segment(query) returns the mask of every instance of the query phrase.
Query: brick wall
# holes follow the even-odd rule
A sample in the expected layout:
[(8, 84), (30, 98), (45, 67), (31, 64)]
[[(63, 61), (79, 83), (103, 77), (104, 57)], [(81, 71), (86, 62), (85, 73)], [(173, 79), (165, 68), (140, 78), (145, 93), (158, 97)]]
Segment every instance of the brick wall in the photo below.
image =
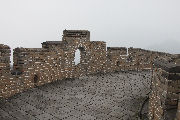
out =
[[(174, 55), (159, 52), (155, 52), (136, 48), (112, 47), (108, 47), (106, 51), (106, 43), (102, 41), (90, 41), (90, 32), (86, 30), (85, 31), (81, 30), (65, 30), (63, 36), (62, 41), (47, 41), (42, 43), (42, 48), (18, 48), (14, 49), (13, 56), (14, 63), (13, 66), (13, 70), (10, 71), (10, 47), (4, 45), (0, 45), (0, 66), (1, 70), (0, 75), (0, 98), (7, 98), (17, 93), (22, 92), (30, 88), (43, 85), (57, 80), (61, 80), (67, 78), (75, 78), (86, 75), (91, 74), (113, 72), (123, 70), (136, 70), (151, 69), (153, 61), (158, 58), (162, 57), (167, 59), (171, 59)], [(80, 63), (76, 65), (74, 61), (75, 57), (75, 52), (78, 48), (80, 50), (81, 58)], [(170, 82), (162, 82), (162, 84), (170, 84)], [(158, 68), (155, 75), (160, 73)], [(174, 59), (178, 62), (177, 58), (178, 54)]]
[(10, 52), (10, 47), (6, 45), (0, 44), (0, 75), (4, 74), (2, 73), (6, 73), (10, 72), (10, 54), (11, 50)]
[(173, 55), (166, 53), (151, 51), (138, 48), (134, 48), (116, 47), (108, 47), (107, 50), (107, 62), (108, 66), (107, 68), (109, 72), (124, 70), (139, 70), (152, 69), (153, 62), (158, 58), (163, 57), (161, 58), (171, 59)]
[(154, 66), (152, 82), (152, 90), (150, 95), (149, 104), (149, 119), (152, 120), (173, 119), (172, 118), (176, 119), (175, 118), (175, 115), (177, 115), (172, 112), (175, 111), (176, 113), (179, 108), (178, 109), (178, 104), (180, 88), (180, 65), (173, 63), (175, 62), (170, 62), (164, 59), (159, 60), (155, 61)]
[[(63, 41), (49, 41), (42, 43), (42, 48), (15, 48), (13, 54), (13, 58), (14, 62), (12, 71), (10, 71), (10, 47), (3, 45), (0, 47), (1, 55), (0, 59), (1, 61), (0, 66), (4, 72), (1, 72), (0, 81), (0, 97), (6, 98), (30, 88), (52, 82), (52, 81), (61, 80), (67, 78), (74, 78), (89, 74), (92, 74), (100, 72), (104, 72), (105, 68), (106, 60), (106, 43), (101, 41), (90, 41), (90, 31), (69, 31), (64, 31)], [(75, 57), (75, 52), (78, 48), (81, 52), (81, 59), (80, 64), (76, 65), (74, 61)]]

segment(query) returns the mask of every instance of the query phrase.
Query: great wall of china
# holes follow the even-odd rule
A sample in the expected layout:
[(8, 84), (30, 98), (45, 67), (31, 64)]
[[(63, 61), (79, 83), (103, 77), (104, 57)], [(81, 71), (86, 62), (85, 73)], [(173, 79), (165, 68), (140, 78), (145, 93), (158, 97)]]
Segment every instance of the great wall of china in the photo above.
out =
[[(180, 55), (176, 55), (165, 53), (146, 50), (138, 48), (112, 47), (106, 47), (106, 43), (102, 41), (90, 41), (90, 32), (86, 30), (63, 30), (63, 36), (62, 41), (47, 41), (42, 43), (42, 48), (15, 48), (13, 54), (13, 69), (10, 68), (10, 55), (11, 51), (9, 46), (0, 44), (0, 98), (8, 98), (16, 94), (16, 93), (20, 93), (34, 87), (43, 85), (54, 81), (61, 80), (68, 78), (77, 78), (81, 76), (97, 74), (98, 73), (110, 73), (118, 71), (127, 71), (134, 70), (136, 71), (149, 70), (153, 71), (153, 75), (151, 88), (152, 90), (149, 96), (149, 119), (154, 120), (160, 120), (166, 118), (166, 111), (169, 109), (177, 109), (176, 115), (176, 120), (180, 120)], [(79, 64), (75, 65), (75, 51), (79, 48), (81, 58)]]

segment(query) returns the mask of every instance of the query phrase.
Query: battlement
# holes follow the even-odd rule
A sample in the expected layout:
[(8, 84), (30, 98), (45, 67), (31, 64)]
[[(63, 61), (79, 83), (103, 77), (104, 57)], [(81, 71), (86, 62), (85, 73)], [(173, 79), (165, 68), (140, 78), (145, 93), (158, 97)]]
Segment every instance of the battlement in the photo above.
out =
[[(106, 51), (106, 42), (102, 41), (90, 41), (90, 32), (86, 30), (63, 30), (63, 36), (62, 41), (47, 41), (42, 43), (42, 48), (15, 48), (13, 52), (13, 58), (14, 62), (13, 66), (13, 70), (10, 70), (10, 46), (0, 44), (0, 98), (7, 98), (21, 92), (34, 87), (43, 85), (54, 81), (61, 80), (68, 78), (76, 78), (87, 75), (101, 73), (110, 73), (118, 71), (130, 71), (153, 70), (152, 93), (150, 97), (150, 104), (153, 105), (149, 108), (150, 118), (155, 115), (158, 120), (165, 112), (167, 107), (172, 107), (173, 105), (177, 108), (179, 96), (178, 94), (180, 89), (179, 90), (180, 68), (180, 59), (179, 55), (174, 55), (166, 53), (146, 50), (140, 48), (112, 47), (107, 47)], [(79, 49), (80, 51), (80, 63), (75, 66), (75, 52)], [(157, 61), (156, 60), (162, 58), (169, 62)], [(179, 113), (176, 114), (179, 116)]]
[(74, 40), (89, 41), (90, 41), (90, 32), (87, 30), (64, 30), (63, 33), (63, 37), (62, 41), (67, 41), (68, 42)]
[(127, 52), (128, 48), (124, 47), (107, 47), (107, 52), (109, 53), (106, 53), (110, 55), (111, 54), (116, 54), (119, 55), (117, 54), (122, 55), (127, 55), (128, 53)]
[(85, 38), (89, 39), (90, 37), (90, 32), (87, 30), (64, 30), (63, 33), (63, 37), (68, 37), (81, 38)]
[(63, 49), (63, 47), (64, 47), (66, 43), (65, 43), (61, 41), (48, 41), (41, 43), (42, 44), (42, 48), (52, 50), (59, 48), (60, 50), (60, 48)]
[(0, 44), (0, 74), (5, 73), (11, 72), (10, 71), (10, 54), (11, 50), (10, 52), (10, 47), (6, 45)]
[[(157, 58), (162, 57), (170, 59), (173, 55), (158, 52), (154, 52), (137, 48), (113, 47), (108, 47), (106, 52), (106, 42), (100, 41), (90, 41), (90, 32), (86, 30), (63, 30), (63, 41), (47, 41), (42, 43), (42, 48), (15, 48), (13, 54), (13, 60), (14, 62), (12, 71), (10, 71), (10, 48), (5, 45), (1, 45), (1, 59), (1, 72), (0, 83), (1, 85), (13, 80), (13, 84), (8, 84), (6, 88), (2, 86), (0, 89), (1, 90), (0, 95), (3, 97), (8, 97), (14, 95), (14, 94), (36, 86), (39, 86), (53, 81), (60, 80), (67, 78), (75, 78), (86, 75), (99, 73), (104, 73), (125, 70), (138, 70), (151, 69), (153, 61)], [(80, 63), (76, 66), (74, 61), (75, 57), (75, 52), (78, 48), (81, 53)], [(127, 49), (128, 51), (129, 54), (127, 54)]]

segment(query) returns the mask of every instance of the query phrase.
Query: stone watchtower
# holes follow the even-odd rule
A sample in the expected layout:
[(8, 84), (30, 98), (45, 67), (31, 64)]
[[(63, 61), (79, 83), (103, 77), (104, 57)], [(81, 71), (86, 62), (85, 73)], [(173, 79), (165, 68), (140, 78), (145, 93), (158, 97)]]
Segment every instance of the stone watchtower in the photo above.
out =
[[(63, 57), (63, 59), (61, 60), (63, 63), (63, 67), (66, 74), (65, 73), (65, 77), (78, 77), (87, 74), (91, 74), (97, 72), (102, 72), (105, 70), (106, 58), (106, 43), (102, 41), (90, 41), (90, 31), (86, 30), (64, 30), (63, 33), (62, 41), (47, 41), (42, 43), (42, 48), (47, 49), (51, 51), (62, 51)], [(75, 54), (76, 50), (79, 50), (80, 52), (80, 63), (76, 65), (75, 64)]]

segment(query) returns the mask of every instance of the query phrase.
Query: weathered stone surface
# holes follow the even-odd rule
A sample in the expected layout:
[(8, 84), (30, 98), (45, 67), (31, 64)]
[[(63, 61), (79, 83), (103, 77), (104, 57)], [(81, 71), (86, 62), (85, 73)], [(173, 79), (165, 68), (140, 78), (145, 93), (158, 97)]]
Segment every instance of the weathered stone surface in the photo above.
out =
[[(108, 47), (106, 51), (106, 43), (102, 41), (90, 41), (90, 32), (86, 30), (63, 30), (63, 36), (62, 41), (47, 41), (42, 43), (42, 48), (15, 48), (13, 54), (13, 60), (14, 62), (12, 71), (10, 68), (10, 46), (0, 44), (0, 98), (7, 98), (32, 88), (56, 81), (60, 81), (64, 79), (75, 78), (87, 75), (102, 73), (109, 73), (121, 71), (131, 71), (152, 70), (154, 64), (153, 76), (152, 81), (152, 92), (150, 98), (150, 105), (149, 110), (150, 118), (155, 117), (152, 119), (159, 119), (165, 115), (167, 106), (172, 104), (176, 106), (177, 100), (177, 95), (179, 91), (180, 82), (179, 81), (180, 66), (179, 63), (180, 58), (179, 55), (174, 55), (166, 53), (159, 52), (146, 50), (138, 48), (112, 47)], [(82, 102), (84, 95), (80, 94), (75, 97), (77, 98), (72, 98), (69, 96), (65, 96), (65, 99), (69, 99), (77, 103)], [(79, 64), (75, 65), (74, 58), (75, 60), (75, 51), (79, 48), (81, 58)], [(105, 106), (105, 113), (101, 114), (101, 107), (95, 112), (99, 113), (96, 118), (101, 118), (102, 116), (106, 116), (109, 111)], [(103, 96), (113, 95), (111, 94), (116, 91), (112, 89), (106, 91), (104, 87), (104, 93), (96, 99), (99, 99)], [(49, 113), (40, 113), (42, 116), (38, 119), (43, 119), (47, 118), (50, 119), (54, 117)], [(116, 120), (117, 113), (119, 109), (117, 107), (111, 114), (112, 118)], [(89, 117), (90, 118), (94, 119), (93, 114), (84, 114), (82, 118), (85, 119)], [(97, 90), (91, 87), (90, 86), (89, 90), (91, 94), (95, 94)], [(39, 104), (35, 107), (41, 110), (45, 109)], [(129, 87), (122, 88), (127, 92), (132, 90)], [(76, 116), (66, 116), (65, 114), (65, 118), (70, 117), (72, 119), (76, 119)], [(32, 108), (28, 113), (34, 114), (34, 109)], [(79, 87), (84, 87), (83, 83), (78, 83)], [(81, 106), (84, 111), (89, 106)], [(22, 119), (21, 116), (16, 115), (16, 118)], [(51, 96), (56, 99), (57, 94)], [(34, 101), (29, 101), (30, 105), (34, 103)], [(24, 99), (28, 100), (29, 98), (27, 95)], [(45, 102), (45, 106), (51, 103)], [(155, 61), (160, 58), (161, 58), (161, 61)], [(50, 106), (49, 109), (54, 108), (53, 106)], [(121, 86), (126, 86), (125, 83)], [(20, 113), (20, 110), (15, 112)], [(129, 98), (125, 99), (129, 101)], [(97, 104), (100, 104), (99, 100)], [(82, 88), (85, 90), (87, 88)], [(72, 94), (77, 94), (73, 93), (71, 90)], [(127, 94), (132, 94), (131, 92)], [(127, 101), (122, 101), (123, 103)], [(121, 112), (123, 115), (125, 114)]]
[(169, 62), (163, 59), (164, 60), (160, 59), (162, 60), (156, 60), (154, 63), (155, 66), (164, 70), (170, 73), (180, 73), (180, 64), (176, 64), (172, 62)]
[[(59, 119), (71, 120), (119, 120), (136, 119), (141, 106), (146, 94), (150, 91), (150, 87), (151, 73), (147, 71), (148, 72), (127, 72), (111, 73), (105, 75), (101, 74), (85, 76), (80, 78), (58, 81), (31, 89), (25, 92), (16, 95), (10, 98), (6, 101), (0, 103), (0, 116), (1, 120), (3, 120), (9, 117), (9, 119), (30, 120), (61, 120)], [(147, 112), (146, 108), (143, 112)]]
[[(152, 90), (150, 95), (149, 108), (149, 119), (151, 120), (172, 119), (179, 119), (178, 112), (180, 110), (178, 107), (179, 96), (180, 88), (180, 68), (179, 68), (180, 66), (172, 62), (168, 62), (168, 60), (164, 60), (160, 59), (161, 60), (156, 60), (154, 63), (153, 77), (152, 80)], [(160, 112), (161, 114), (158, 113)]]
[[(34, 87), (39, 86), (58, 80), (62, 80), (68, 78), (77, 78), (81, 76), (92, 74), (101, 73), (115, 72), (116, 71), (137, 70), (152, 69), (152, 63), (156, 58), (160, 57), (171, 57), (172, 55), (164, 53), (154, 52), (137, 48), (113, 47), (108, 47), (106, 52), (106, 43), (102, 41), (90, 41), (90, 32), (86, 30), (63, 30), (63, 36), (62, 41), (47, 41), (42, 43), (42, 48), (15, 48), (13, 54), (13, 70), (10, 70), (10, 48), (6, 45), (0, 45), (0, 97), (6, 98), (18, 93)], [(74, 58), (75, 60), (75, 51), (79, 48), (81, 58), (79, 64), (75, 65)]]

